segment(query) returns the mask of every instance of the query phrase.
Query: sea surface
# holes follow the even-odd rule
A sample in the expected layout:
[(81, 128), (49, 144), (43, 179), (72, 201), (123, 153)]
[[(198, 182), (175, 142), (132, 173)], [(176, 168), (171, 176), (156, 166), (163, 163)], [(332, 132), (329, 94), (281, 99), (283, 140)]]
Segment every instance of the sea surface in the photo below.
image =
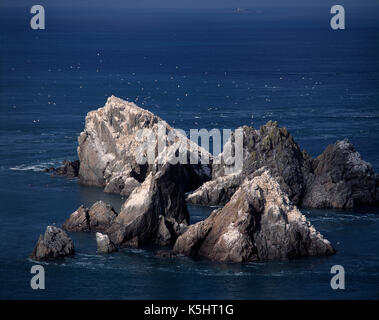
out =
[[(299, 144), (313, 156), (320, 154), (327, 145), (339, 139), (349, 138), (365, 160), (379, 173), (379, 31), (378, 10), (367, 12), (346, 8), (346, 30), (333, 31), (329, 25), (330, 9), (267, 9), (236, 13), (231, 10), (204, 10), (60, 9), (46, 6), (46, 30), (30, 30), (30, 8), (6, 9), (0, 6), (0, 299), (294, 299), (379, 299), (379, 208), (365, 208), (347, 211), (335, 210), (302, 210), (312, 223), (337, 248), (337, 254), (330, 257), (316, 257), (285, 261), (238, 264), (227, 264), (186, 257), (171, 259), (158, 258), (150, 248), (126, 249), (107, 256), (97, 254), (94, 234), (71, 233), (77, 251), (75, 256), (54, 262), (42, 263), (46, 273), (46, 290), (32, 290), (30, 286), (30, 268), (36, 263), (28, 259), (39, 236), (49, 224), (61, 225), (70, 214), (82, 204), (90, 205), (100, 199), (110, 202), (118, 210), (124, 200), (118, 196), (103, 193), (101, 189), (79, 185), (76, 179), (53, 177), (42, 169), (57, 165), (63, 160), (76, 158), (77, 137), (82, 130), (86, 113), (103, 106), (108, 96), (113, 95), (129, 100), (155, 113), (176, 127), (186, 130), (199, 128), (234, 128), (246, 124), (257, 128), (269, 120), (277, 120), (280, 126), (286, 126)], [(346, 271), (345, 290), (333, 290), (330, 285), (332, 265), (342, 265)], [(200, 221), (208, 216), (212, 208), (190, 206), (191, 222)]]

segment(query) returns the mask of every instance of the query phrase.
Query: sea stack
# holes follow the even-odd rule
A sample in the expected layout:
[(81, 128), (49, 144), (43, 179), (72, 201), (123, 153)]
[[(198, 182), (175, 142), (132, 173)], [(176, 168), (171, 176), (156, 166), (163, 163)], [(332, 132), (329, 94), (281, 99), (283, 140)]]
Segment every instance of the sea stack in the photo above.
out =
[(73, 242), (69, 236), (61, 229), (54, 226), (47, 226), (46, 230), (44, 235), (40, 235), (39, 239), (30, 257), (31, 259), (36, 260), (44, 260), (60, 258), (72, 255), (74, 254), (74, 246)]
[(306, 207), (319, 208), (339, 208), (344, 209), (353, 208), (362, 205), (372, 205), (379, 202), (379, 177), (373, 170), (372, 165), (363, 160), (352, 144), (347, 139), (337, 142), (328, 146), (322, 154), (312, 161), (312, 172), (308, 178), (308, 184), (301, 204)]
[[(107, 101), (104, 107), (88, 113), (84, 130), (78, 139), (79, 177), (81, 183), (103, 187), (105, 192), (119, 193), (126, 198), (119, 214), (101, 200), (88, 209), (81, 205), (62, 226), (66, 231), (97, 232), (98, 252), (109, 253), (117, 248), (147, 246), (173, 248), (169, 255), (181, 254), (203, 256), (213, 260), (228, 262), (239, 262), (281, 259), (334, 254), (335, 250), (298, 210), (297, 205), (320, 208), (349, 208), (362, 204), (378, 203), (379, 178), (373, 171), (371, 165), (362, 160), (359, 154), (347, 140), (331, 145), (315, 160), (300, 148), (286, 128), (280, 128), (276, 122), (270, 121), (258, 130), (247, 126), (241, 127), (243, 146), (243, 166), (241, 171), (232, 173), (227, 164), (228, 150), (232, 150), (235, 136), (231, 136), (222, 153), (215, 158), (174, 129), (157, 116), (131, 103), (112, 96)], [(164, 127), (163, 135), (172, 134), (179, 139), (166, 140), (162, 150), (154, 145), (154, 161), (142, 164), (135, 158), (142, 143), (140, 131), (146, 129), (155, 135), (163, 134), (160, 130), (162, 123)], [(189, 226), (189, 215), (185, 201), (196, 204), (224, 206), (213, 211), (207, 219)], [(207, 154), (211, 162), (190, 164), (190, 159), (201, 154)], [(178, 154), (184, 154), (187, 163), (172, 163)]]
[[(167, 141), (167, 145), (162, 155), (157, 148), (155, 154), (155, 159), (165, 159), (160, 162), (140, 164), (136, 160), (137, 149), (143, 144), (138, 136), (142, 129), (147, 129), (157, 135), (160, 126), (165, 128), (165, 134), (176, 131), (164, 121), (149, 111), (143, 109), (130, 102), (111, 96), (103, 107), (88, 113), (86, 117), (84, 130), (78, 138), (78, 154), (80, 162), (79, 179), (82, 184), (104, 187), (104, 192), (117, 193), (126, 197), (146, 179), (150, 172), (158, 172), (168, 161), (167, 156), (174, 155), (178, 148), (174, 142)], [(183, 179), (181, 183), (186, 192), (197, 188), (211, 177), (211, 165), (201, 164), (191, 164), (179, 164)], [(194, 145), (188, 138), (185, 143), (189, 146)], [(188, 152), (188, 159), (192, 155)]]

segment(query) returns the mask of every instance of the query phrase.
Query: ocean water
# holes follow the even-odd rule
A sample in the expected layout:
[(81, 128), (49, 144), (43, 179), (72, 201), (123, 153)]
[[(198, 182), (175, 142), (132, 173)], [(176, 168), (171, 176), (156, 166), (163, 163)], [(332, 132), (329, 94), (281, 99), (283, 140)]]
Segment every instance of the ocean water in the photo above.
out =
[[(60, 9), (46, 6), (46, 30), (34, 31), (29, 28), (29, 8), (5, 9), (0, 7), (0, 299), (330, 299), (379, 299), (379, 208), (363, 208), (348, 211), (332, 210), (301, 210), (337, 250), (337, 255), (285, 261), (238, 264), (224, 264), (196, 258), (182, 257), (171, 259), (158, 258), (150, 248), (126, 249), (108, 256), (97, 255), (94, 234), (71, 234), (76, 246), (76, 256), (55, 262), (43, 263), (46, 273), (46, 290), (30, 289), (30, 267), (36, 263), (27, 259), (40, 235), (49, 223), (59, 225), (81, 204), (89, 205), (100, 199), (110, 202), (117, 210), (124, 201), (119, 196), (106, 194), (97, 188), (80, 186), (76, 179), (58, 178), (43, 172), (43, 168), (58, 165), (62, 159), (76, 159), (77, 137), (84, 126), (84, 118), (88, 111), (101, 107), (111, 94), (133, 101), (157, 114), (174, 126), (186, 130), (193, 128), (235, 128), (244, 124), (258, 127), (270, 120), (277, 120), (281, 126), (286, 126), (299, 144), (313, 156), (320, 154), (327, 145), (343, 138), (350, 139), (366, 161), (379, 171), (379, 24), (375, 10), (364, 12), (346, 8), (346, 31), (332, 31), (329, 26), (330, 8), (315, 10), (264, 9), (238, 15), (230, 10), (202, 10)], [(332, 290), (330, 268), (336, 264), (344, 266), (346, 273), (346, 290)], [(212, 208), (190, 206), (191, 221), (196, 222), (208, 216)]]

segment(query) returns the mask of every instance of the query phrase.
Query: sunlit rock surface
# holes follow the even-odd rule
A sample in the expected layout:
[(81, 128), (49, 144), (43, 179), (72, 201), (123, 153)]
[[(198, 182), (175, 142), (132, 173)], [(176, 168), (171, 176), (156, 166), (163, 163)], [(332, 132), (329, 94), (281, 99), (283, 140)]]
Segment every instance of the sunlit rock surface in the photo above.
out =
[(272, 177), (268, 170), (258, 170), (253, 176), (246, 178), (241, 186), (234, 194), (229, 202), (222, 208), (214, 210), (208, 218), (189, 227), (177, 240), (174, 247), (174, 252), (189, 255), (199, 255), (214, 260), (226, 262), (239, 262), (263, 260), (288, 259), (305, 256), (332, 255), (335, 251), (332, 246), (306, 219), (283, 191), (276, 179)]

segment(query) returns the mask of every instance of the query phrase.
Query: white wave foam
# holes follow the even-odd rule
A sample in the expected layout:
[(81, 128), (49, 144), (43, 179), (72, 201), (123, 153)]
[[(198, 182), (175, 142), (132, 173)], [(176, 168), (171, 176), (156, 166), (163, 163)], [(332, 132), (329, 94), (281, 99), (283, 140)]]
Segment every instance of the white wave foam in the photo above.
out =
[(11, 170), (14, 171), (26, 171), (41, 172), (50, 167), (55, 167), (61, 165), (62, 161), (63, 160), (50, 160), (52, 161), (43, 162), (36, 164), (23, 164), (8, 168)]

